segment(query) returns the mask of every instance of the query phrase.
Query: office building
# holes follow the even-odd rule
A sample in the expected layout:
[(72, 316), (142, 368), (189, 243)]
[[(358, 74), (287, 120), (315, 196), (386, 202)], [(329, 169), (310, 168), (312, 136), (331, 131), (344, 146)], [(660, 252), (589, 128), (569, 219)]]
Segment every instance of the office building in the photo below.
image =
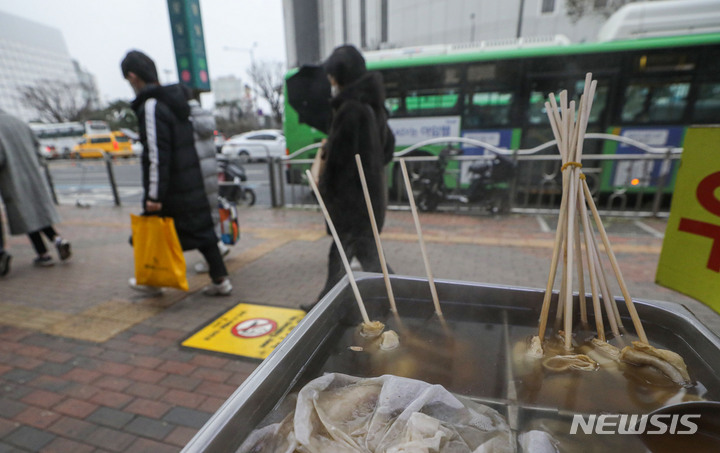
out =
[(63, 35), (58, 29), (0, 11), (0, 108), (27, 121), (39, 119), (37, 111), (22, 102), (20, 91), (25, 87), (35, 85), (43, 81), (58, 80), (67, 83), (80, 84), (80, 80), (91, 82), (89, 92), (80, 94), (100, 104), (94, 77), (83, 70), (72, 59), (68, 51)]
[(565, 35), (572, 42), (594, 41), (599, 29), (605, 21), (606, 8), (612, 0), (595, 0), (592, 9), (576, 22), (567, 17), (565, 0), (510, 0), (503, 2), (492, 0), (283, 0), (288, 67), (316, 63), (327, 57), (336, 46), (348, 43), (364, 50), (372, 50), (440, 44), (452, 44), (493, 40)]

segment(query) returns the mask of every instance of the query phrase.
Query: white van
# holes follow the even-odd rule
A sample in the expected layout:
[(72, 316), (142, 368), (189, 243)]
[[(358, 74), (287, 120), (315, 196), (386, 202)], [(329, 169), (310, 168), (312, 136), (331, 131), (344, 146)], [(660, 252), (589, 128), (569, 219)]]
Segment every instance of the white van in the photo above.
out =
[(110, 128), (107, 122), (103, 121), (95, 120), (84, 121), (85, 133), (87, 135), (110, 134), (111, 132)]

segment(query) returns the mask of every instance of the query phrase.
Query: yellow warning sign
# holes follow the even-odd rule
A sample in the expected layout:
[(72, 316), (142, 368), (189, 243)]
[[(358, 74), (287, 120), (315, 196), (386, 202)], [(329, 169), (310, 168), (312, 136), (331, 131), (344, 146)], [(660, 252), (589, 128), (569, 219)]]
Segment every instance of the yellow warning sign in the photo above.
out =
[(720, 127), (693, 127), (688, 129), (685, 140), (681, 166), (678, 173), (668, 222), (656, 276), (656, 282), (695, 298), (709, 306), (720, 313), (720, 150)]
[(207, 326), (183, 342), (183, 346), (260, 359), (265, 359), (283, 340), (306, 314), (302, 310), (241, 303), (225, 313)]

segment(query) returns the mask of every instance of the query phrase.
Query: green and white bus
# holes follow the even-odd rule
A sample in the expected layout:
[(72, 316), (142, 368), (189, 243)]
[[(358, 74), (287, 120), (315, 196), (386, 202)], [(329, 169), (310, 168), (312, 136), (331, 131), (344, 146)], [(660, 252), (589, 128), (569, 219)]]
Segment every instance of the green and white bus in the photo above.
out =
[[(693, 124), (720, 124), (720, 33), (595, 43), (570, 44), (561, 40), (526, 42), (501, 42), (485, 46), (437, 46), (369, 52), (365, 54), (369, 69), (383, 73), (391, 125), (396, 137), (397, 152), (426, 139), (441, 137), (468, 137), (508, 150), (532, 148), (553, 139), (544, 106), (549, 94), (567, 90), (569, 99), (578, 99), (583, 90), (585, 73), (592, 72), (598, 84), (587, 132), (601, 132), (623, 136), (659, 148), (682, 147), (686, 128)], [(607, 162), (602, 165), (600, 191), (609, 192), (618, 188), (650, 190), (657, 184), (663, 163), (659, 160), (642, 169), (631, 161)], [(286, 102), (284, 128), (289, 154), (324, 138), (322, 133), (298, 122), (297, 113)], [(641, 150), (619, 142), (591, 140), (586, 143), (584, 154), (640, 154)], [(542, 170), (529, 165), (519, 169), (518, 180), (524, 184), (536, 184)], [(428, 146), (410, 153), (415, 156), (437, 154), (442, 146)], [(397, 168), (392, 168), (390, 185), (396, 187), (401, 180)], [(486, 150), (465, 147), (464, 154), (483, 154)], [(667, 192), (672, 190), (675, 172), (671, 168), (671, 179), (665, 186)], [(298, 157), (311, 158), (316, 151), (311, 150)], [(544, 153), (557, 153), (552, 148)]]

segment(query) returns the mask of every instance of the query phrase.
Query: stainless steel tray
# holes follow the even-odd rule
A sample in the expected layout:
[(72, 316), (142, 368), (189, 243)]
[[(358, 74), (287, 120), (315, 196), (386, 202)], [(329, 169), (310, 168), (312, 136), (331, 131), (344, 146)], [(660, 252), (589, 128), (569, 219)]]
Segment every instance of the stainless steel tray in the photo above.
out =
[[(298, 325), (275, 350), (230, 397), (186, 446), (182, 452), (234, 452), (250, 432), (281, 403), (286, 395), (322, 373), (332, 371), (356, 375), (373, 374), (365, 369), (361, 360), (345, 361), (337, 348), (347, 348), (343, 340), (362, 321), (346, 277)], [(428, 382), (446, 385), (449, 389), (500, 409), (514, 429), (528, 413), (566, 415), (561, 407), (550, 404), (529, 404), (518, 401), (510, 358), (509, 330), (530, 331), (536, 327), (544, 292), (536, 289), (444, 280), (435, 280), (443, 312), (449, 323), (478, 323), (505, 326), (485, 337), (492, 339), (471, 352), (479, 357), (478, 363), (491, 362), (490, 367), (472, 369), (480, 384), (470, 389), (453, 389), (453, 382), (432, 382), (443, 379), (442, 375), (429, 374)], [(706, 398), (720, 401), (720, 339), (701, 323), (683, 306), (667, 302), (634, 300), (651, 343), (676, 351), (684, 357), (694, 377), (707, 388)], [(402, 318), (431, 322), (434, 312), (427, 279), (392, 275), (392, 285)], [(388, 319), (387, 295), (382, 275), (359, 273), (356, 278), (371, 319)], [(631, 326), (624, 302), (618, 298), (618, 307), (626, 325)]]

